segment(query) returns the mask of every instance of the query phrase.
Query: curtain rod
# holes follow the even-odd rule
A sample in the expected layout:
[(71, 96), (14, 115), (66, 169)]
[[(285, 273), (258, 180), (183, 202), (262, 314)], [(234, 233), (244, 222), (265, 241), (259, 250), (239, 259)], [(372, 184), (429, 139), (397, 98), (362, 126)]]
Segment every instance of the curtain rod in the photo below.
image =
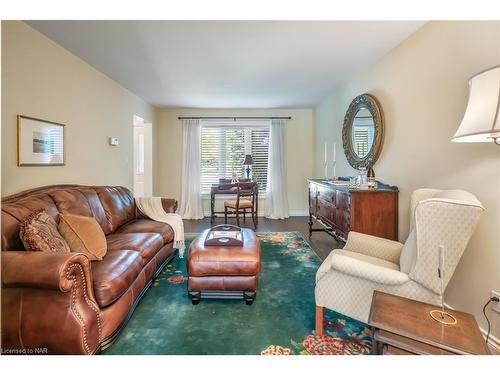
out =
[(204, 116), (198, 117), (194, 117), (188, 116), (190, 117), (178, 117), (179, 120), (195, 119), (208, 120), (228, 119), (232, 119), (235, 121), (239, 119), (244, 119), (242, 120), (249, 119), (272, 119), (270, 120), (277, 119), (290, 120), (292, 116), (272, 117), (267, 116), (261, 117), (253, 117), (249, 116), (249, 117), (234, 116), (208, 117)]

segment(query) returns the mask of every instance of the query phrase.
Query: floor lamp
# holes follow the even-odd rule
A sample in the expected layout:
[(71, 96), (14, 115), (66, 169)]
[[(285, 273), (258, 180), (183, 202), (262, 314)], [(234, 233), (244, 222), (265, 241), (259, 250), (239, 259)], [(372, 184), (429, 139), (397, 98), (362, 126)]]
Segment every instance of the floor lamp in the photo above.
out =
[[(453, 142), (493, 142), (497, 145), (500, 145), (500, 65), (474, 75), (469, 81), (469, 96), (466, 110), (461, 123), (458, 129), (452, 139)], [(436, 310), (430, 313), (434, 319), (440, 321), (440, 319), (445, 320), (450, 317), (445, 317)]]
[(500, 115), (499, 111), (500, 97), (500, 65), (477, 74), (470, 79), (469, 84), (469, 98), (465, 114), (459, 127), (452, 139), (453, 142), (493, 142), (500, 146)]

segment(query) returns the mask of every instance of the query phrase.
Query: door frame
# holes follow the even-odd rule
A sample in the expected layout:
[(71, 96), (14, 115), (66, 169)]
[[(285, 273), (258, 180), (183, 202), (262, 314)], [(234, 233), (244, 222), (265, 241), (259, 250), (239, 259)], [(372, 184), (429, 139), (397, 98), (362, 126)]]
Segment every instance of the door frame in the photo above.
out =
[[(139, 196), (151, 197), (153, 192), (153, 174), (152, 157), (153, 153), (152, 134), (152, 123), (145, 122), (144, 119), (138, 116), (134, 115), (133, 122), (133, 163), (132, 167), (133, 171), (133, 189), (134, 195)], [(143, 145), (142, 149), (143, 153), (143, 181), (138, 181), (138, 162), (139, 154), (138, 156), (139, 148), (139, 134), (143, 134)], [(140, 186), (141, 182), (143, 184), (142, 189)]]

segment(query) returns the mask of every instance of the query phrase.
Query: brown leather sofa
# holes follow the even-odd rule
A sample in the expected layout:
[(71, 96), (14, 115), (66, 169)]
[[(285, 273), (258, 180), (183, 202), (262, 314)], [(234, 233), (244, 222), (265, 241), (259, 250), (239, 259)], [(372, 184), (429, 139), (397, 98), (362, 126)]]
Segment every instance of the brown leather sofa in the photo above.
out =
[[(127, 188), (106, 186), (99, 187), (72, 185), (58, 185), (34, 189), (3, 198), (1, 215), (2, 243), (2, 348), (4, 353), (57, 353), (92, 354), (109, 347), (129, 318), (138, 302), (155, 277), (174, 255), (173, 242), (173, 230), (169, 225), (152, 221), (143, 217), (138, 213), (132, 193)], [(32, 212), (44, 208), (58, 223), (60, 211), (95, 217), (106, 235), (108, 250), (102, 261), (90, 261), (85, 255), (77, 253), (57, 254), (25, 251), (19, 236), (19, 227), (24, 218)], [(168, 212), (175, 212), (177, 203), (174, 199), (162, 199), (163, 208)]]

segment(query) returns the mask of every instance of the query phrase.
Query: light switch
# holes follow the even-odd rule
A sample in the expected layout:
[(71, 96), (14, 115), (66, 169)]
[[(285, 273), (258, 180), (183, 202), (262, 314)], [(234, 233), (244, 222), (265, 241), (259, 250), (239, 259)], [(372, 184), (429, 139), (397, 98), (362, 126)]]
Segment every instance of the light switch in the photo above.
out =
[(112, 146), (118, 146), (119, 144), (119, 140), (118, 138), (110, 137), (109, 140), (109, 144)]

